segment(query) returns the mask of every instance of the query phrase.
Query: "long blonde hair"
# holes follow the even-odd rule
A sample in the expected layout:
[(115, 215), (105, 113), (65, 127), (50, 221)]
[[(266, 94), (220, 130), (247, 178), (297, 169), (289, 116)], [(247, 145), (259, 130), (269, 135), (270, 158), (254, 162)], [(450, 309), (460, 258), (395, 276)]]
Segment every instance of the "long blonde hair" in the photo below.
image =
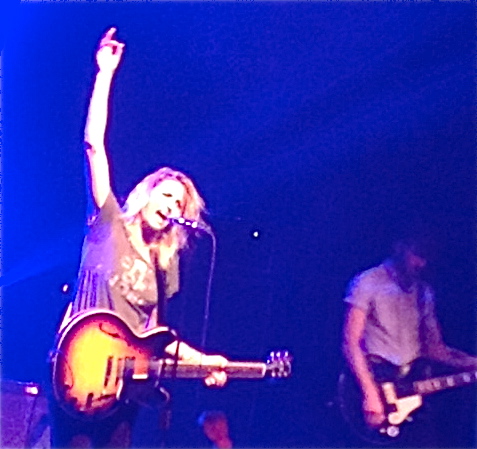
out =
[[(191, 179), (183, 173), (168, 167), (163, 167), (148, 175), (141, 181), (136, 186), (129, 194), (122, 209), (123, 213), (123, 217), (127, 223), (132, 223), (138, 216), (142, 210), (149, 202), (151, 191), (162, 182), (166, 180), (174, 180), (179, 182), (184, 186), (185, 190), (184, 201), (182, 207), (182, 215), (185, 219), (197, 222), (203, 226), (205, 223), (202, 216), (205, 212), (205, 203)], [(186, 230), (178, 226), (173, 226), (161, 239), (158, 243), (151, 248), (157, 255), (162, 269), (166, 269), (172, 258), (180, 250), (187, 247), (189, 235)]]

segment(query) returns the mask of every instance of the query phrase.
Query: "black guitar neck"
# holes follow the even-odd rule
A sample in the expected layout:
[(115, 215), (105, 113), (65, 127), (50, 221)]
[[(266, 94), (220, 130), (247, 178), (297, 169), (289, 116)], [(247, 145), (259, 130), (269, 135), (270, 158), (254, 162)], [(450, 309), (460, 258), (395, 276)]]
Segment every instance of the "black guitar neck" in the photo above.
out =
[(415, 393), (423, 395), (429, 394), (443, 390), (453, 388), (465, 386), (477, 382), (477, 370), (473, 371), (450, 375), (423, 380), (413, 382), (412, 386)]

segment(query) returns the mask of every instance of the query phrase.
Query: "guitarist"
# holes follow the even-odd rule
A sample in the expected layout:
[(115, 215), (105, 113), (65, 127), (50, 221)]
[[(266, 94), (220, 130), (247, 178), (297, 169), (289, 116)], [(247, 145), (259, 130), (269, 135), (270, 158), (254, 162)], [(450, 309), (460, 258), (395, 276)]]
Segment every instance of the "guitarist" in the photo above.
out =
[[(114, 310), (137, 334), (163, 324), (164, 303), (179, 290), (179, 252), (186, 248), (188, 243), (188, 234), (185, 228), (173, 223), (170, 219), (181, 217), (198, 223), (205, 228), (206, 224), (203, 220), (204, 202), (190, 178), (183, 173), (164, 167), (145, 177), (130, 193), (124, 205), (120, 206), (111, 188), (110, 171), (105, 143), (105, 132), (107, 124), (109, 94), (114, 75), (122, 57), (125, 45), (114, 38), (115, 28), (110, 28), (102, 38), (96, 53), (97, 70), (89, 106), (85, 130), (85, 148), (88, 165), (89, 183), (94, 211), (88, 222), (88, 230), (83, 245), (82, 256), (74, 299), (64, 317), (59, 332), (73, 318), (86, 311), (97, 308)], [(136, 414), (135, 406), (123, 405), (114, 415), (99, 422), (80, 422), (68, 416), (53, 402), (53, 444), (57, 447), (129, 447), (131, 443), (131, 430)], [(220, 355), (206, 355), (184, 343), (175, 341), (165, 348), (166, 353), (192, 364), (210, 365), (224, 367), (228, 361)], [(227, 380), (224, 370), (213, 371), (205, 380), (207, 385), (223, 386)]]
[[(430, 258), (429, 247), (423, 241), (408, 239), (395, 242), (392, 255), (380, 265), (358, 274), (351, 282), (345, 301), (348, 305), (343, 334), (343, 349), (345, 358), (356, 379), (362, 394), (362, 410), (365, 421), (370, 428), (378, 428), (386, 419), (385, 410), (375, 376), (375, 370), (370, 369), (370, 359), (382, 365), (390, 362), (403, 370), (420, 357), (432, 360), (461, 369), (477, 367), (477, 358), (445, 345), (435, 313), (434, 298), (431, 288), (422, 278), (422, 273)], [(415, 447), (436, 444), (431, 441), (421, 441), (415, 439), (408, 444)], [(422, 433), (431, 436), (428, 429)]]

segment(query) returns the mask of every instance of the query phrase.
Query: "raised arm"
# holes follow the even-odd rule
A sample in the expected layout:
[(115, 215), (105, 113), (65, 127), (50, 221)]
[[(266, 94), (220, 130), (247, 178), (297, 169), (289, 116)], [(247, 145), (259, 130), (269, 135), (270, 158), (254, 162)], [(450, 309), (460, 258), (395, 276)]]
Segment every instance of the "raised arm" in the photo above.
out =
[(122, 56), (124, 44), (120, 43), (112, 38), (117, 29), (111, 27), (102, 38), (96, 54), (96, 59), (98, 68), (89, 105), (84, 137), (86, 152), (90, 168), (91, 184), (93, 198), (97, 207), (102, 207), (111, 189), (109, 166), (105, 146), (105, 132), (107, 124), (108, 114), (108, 105), (110, 89), (113, 76)]
[(343, 339), (343, 353), (361, 388), (363, 395), (363, 410), (365, 419), (368, 424), (372, 426), (377, 426), (385, 420), (384, 409), (376, 383), (373, 375), (368, 367), (365, 354), (361, 346), (361, 342), (367, 317), (365, 312), (356, 306), (349, 306), (344, 326)]

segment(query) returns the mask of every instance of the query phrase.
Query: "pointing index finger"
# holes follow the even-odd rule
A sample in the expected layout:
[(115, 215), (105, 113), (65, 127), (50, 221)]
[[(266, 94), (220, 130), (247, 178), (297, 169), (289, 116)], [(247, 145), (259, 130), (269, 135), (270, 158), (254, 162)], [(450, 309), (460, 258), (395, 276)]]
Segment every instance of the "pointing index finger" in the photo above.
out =
[(111, 27), (105, 34), (101, 40), (101, 45), (103, 45), (111, 40), (113, 36), (116, 31), (116, 29), (115, 27)]

